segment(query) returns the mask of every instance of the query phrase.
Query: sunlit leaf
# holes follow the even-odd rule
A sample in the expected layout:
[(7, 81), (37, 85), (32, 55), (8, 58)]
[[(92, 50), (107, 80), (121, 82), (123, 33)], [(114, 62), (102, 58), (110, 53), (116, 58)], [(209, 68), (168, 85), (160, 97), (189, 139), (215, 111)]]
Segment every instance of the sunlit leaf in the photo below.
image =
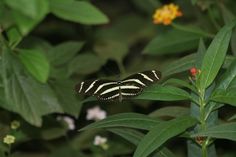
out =
[(57, 16), (63, 19), (67, 20), (84, 24), (104, 24), (108, 22), (109, 21), (107, 16), (104, 14), (98, 9), (90, 3), (86, 1), (81, 1), (63, 0), (49, 0), (50, 4), (51, 12)]

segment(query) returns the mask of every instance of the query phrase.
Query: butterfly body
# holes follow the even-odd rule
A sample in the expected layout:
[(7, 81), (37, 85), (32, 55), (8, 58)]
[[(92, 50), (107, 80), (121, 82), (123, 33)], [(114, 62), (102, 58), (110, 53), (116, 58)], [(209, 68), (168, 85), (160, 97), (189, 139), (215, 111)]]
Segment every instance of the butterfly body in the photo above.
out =
[(83, 81), (77, 84), (75, 88), (77, 92), (82, 94), (91, 96), (95, 96), (100, 100), (117, 100), (121, 101), (124, 99), (130, 98), (135, 96), (141, 94), (144, 88), (152, 84), (157, 82), (161, 77), (161, 71), (151, 70), (150, 71), (146, 71), (134, 74), (120, 81), (116, 81), (101, 79)]

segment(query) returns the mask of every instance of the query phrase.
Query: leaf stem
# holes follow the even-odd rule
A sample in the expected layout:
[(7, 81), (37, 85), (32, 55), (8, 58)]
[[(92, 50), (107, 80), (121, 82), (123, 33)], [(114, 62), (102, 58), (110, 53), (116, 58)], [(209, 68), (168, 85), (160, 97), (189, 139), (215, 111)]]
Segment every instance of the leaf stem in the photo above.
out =
[[(205, 97), (205, 90), (200, 90), (199, 96), (200, 110), (200, 127), (201, 131), (204, 131), (206, 128), (206, 113), (205, 108), (206, 104)], [(203, 142), (202, 147), (202, 157), (207, 157), (208, 155), (207, 150), (208, 142), (207, 140)]]

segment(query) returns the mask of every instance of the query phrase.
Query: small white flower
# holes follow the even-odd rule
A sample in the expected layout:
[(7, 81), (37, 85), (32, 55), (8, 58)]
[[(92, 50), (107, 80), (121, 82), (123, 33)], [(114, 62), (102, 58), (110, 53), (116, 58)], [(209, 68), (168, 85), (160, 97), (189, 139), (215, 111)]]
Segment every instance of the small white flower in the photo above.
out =
[(94, 143), (93, 144), (97, 146), (99, 146), (105, 144), (107, 142), (107, 138), (99, 136), (100, 135), (96, 135), (94, 139)]
[(74, 130), (75, 128), (75, 123), (74, 119), (68, 116), (58, 116), (57, 119), (58, 121), (62, 120), (68, 125), (68, 129), (70, 130)]
[(106, 111), (105, 111), (101, 109), (100, 108), (99, 106), (95, 106), (95, 107), (88, 109), (87, 112), (86, 119), (89, 120), (101, 120), (105, 118), (106, 118), (107, 114)]

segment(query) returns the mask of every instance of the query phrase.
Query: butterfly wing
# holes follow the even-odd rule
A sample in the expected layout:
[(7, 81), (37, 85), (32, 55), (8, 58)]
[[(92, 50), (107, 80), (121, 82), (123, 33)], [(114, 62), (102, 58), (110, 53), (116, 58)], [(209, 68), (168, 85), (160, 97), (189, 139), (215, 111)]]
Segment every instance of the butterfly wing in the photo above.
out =
[(122, 80), (120, 86), (121, 90), (121, 94), (123, 98), (129, 98), (138, 95), (142, 92), (144, 88), (154, 83), (155, 83), (160, 80), (161, 76), (161, 72), (156, 70), (152, 70), (148, 71), (145, 71), (134, 74)]
[(75, 89), (78, 93), (90, 96), (95, 96), (100, 100), (112, 100), (119, 99), (120, 101), (123, 99), (132, 97), (140, 94), (144, 88), (152, 84), (157, 82), (161, 77), (161, 71), (152, 70), (150, 71), (145, 71), (138, 73), (132, 75), (126, 78), (121, 81), (114, 81), (102, 79), (100, 80), (91, 80), (83, 81), (77, 84), (75, 88)]
[(119, 97), (119, 87), (117, 82), (116, 81), (106, 80), (100, 79), (102, 80), (89, 80), (83, 81), (77, 84), (75, 88), (78, 93), (90, 96), (95, 96), (100, 100), (106, 100), (115, 99)]

